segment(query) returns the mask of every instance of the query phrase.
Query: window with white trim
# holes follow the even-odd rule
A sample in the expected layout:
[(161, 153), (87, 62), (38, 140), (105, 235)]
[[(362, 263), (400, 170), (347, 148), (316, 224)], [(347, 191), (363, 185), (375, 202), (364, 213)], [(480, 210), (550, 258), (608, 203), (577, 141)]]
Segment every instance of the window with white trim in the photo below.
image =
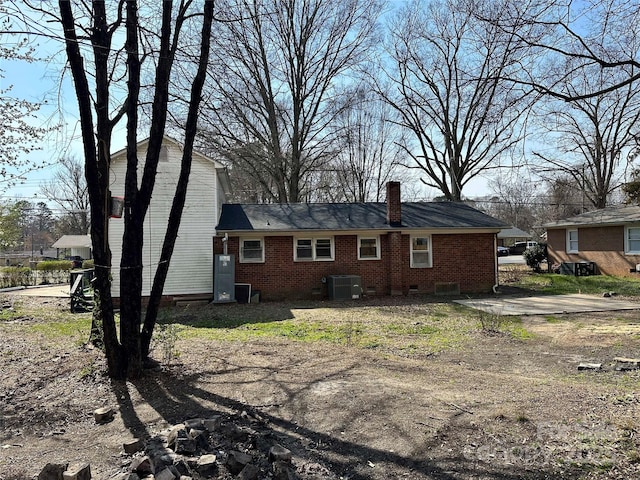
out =
[(264, 240), (261, 238), (248, 238), (246, 239), (240, 239), (240, 263), (264, 263)]
[(567, 240), (566, 249), (567, 253), (578, 253), (579, 249), (578, 238), (578, 232), (577, 228), (572, 230), (567, 230)]
[(640, 254), (640, 227), (625, 227), (625, 253), (630, 254)]
[(371, 237), (363, 236), (358, 238), (358, 260), (375, 260), (380, 259), (380, 243), (379, 236), (373, 236)]
[(333, 238), (321, 237), (323, 238), (294, 238), (294, 261), (332, 261), (334, 258), (334, 245)]
[(431, 245), (431, 236), (411, 236), (411, 245), (410, 258), (411, 268), (429, 268), (432, 266)]

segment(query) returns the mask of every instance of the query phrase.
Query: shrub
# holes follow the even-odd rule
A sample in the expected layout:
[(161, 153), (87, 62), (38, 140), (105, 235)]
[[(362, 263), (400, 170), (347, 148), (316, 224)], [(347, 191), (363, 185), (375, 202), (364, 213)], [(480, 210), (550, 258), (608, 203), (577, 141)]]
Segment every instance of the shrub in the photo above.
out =
[(491, 334), (502, 333), (505, 329), (511, 322), (509, 317), (498, 314), (480, 311), (478, 317), (480, 328), (483, 332)]
[(73, 262), (69, 260), (45, 260), (37, 263), (35, 267), (34, 284), (39, 284), (44, 285), (54, 283), (62, 283), (68, 281), (68, 274), (73, 266)]
[(94, 268), (94, 260), (92, 259), (88, 259), (90, 260), (84, 260), (82, 264), (82, 268), (85, 269), (90, 269)]
[(175, 347), (178, 337), (178, 330), (175, 324), (157, 324), (152, 337), (151, 351), (153, 351), (157, 348), (160, 350), (163, 363), (168, 366), (172, 360), (178, 358), (179, 354)]
[(67, 271), (72, 269), (73, 262), (68, 260), (47, 260), (36, 263), (36, 270), (44, 272), (63, 271)]
[(27, 267), (1, 267), (0, 272), (2, 275), (2, 286), (7, 287), (26, 286), (31, 284), (31, 269)]
[(526, 250), (523, 254), (526, 264), (536, 272), (539, 273), (541, 272), (540, 263), (546, 260), (547, 256), (546, 245), (538, 244)]

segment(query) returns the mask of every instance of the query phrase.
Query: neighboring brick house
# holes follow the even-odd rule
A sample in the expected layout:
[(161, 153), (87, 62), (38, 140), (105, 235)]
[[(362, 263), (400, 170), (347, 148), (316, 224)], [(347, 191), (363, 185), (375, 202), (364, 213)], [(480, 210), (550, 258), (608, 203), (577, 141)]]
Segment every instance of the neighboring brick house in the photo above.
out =
[(323, 297), (327, 295), (325, 280), (332, 275), (354, 275), (360, 277), (364, 295), (424, 293), (452, 290), (464, 293), (489, 292), (497, 282), (496, 235), (506, 224), (462, 203), (448, 202), (422, 202), (400, 203), (400, 183), (391, 181), (387, 186), (387, 203), (295, 204), (224, 204), (214, 240), (214, 253), (223, 253), (223, 236), (229, 253), (235, 255), (235, 282), (251, 284), (266, 299)]
[(617, 206), (589, 212), (562, 220), (545, 224), (547, 231), (548, 257), (549, 265), (567, 263), (594, 262), (596, 266), (595, 271), (608, 275), (623, 276), (638, 276), (636, 265), (640, 264), (640, 206)]

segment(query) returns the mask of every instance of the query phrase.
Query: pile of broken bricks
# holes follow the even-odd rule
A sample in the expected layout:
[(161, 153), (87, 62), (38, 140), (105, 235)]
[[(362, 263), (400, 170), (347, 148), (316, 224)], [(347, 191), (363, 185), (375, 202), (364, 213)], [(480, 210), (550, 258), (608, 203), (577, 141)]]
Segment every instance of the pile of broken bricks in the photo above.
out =
[[(338, 478), (319, 464), (313, 463), (310, 471), (299, 474), (292, 460), (292, 452), (278, 443), (278, 437), (257, 414), (251, 415), (243, 412), (238, 415), (216, 415), (210, 418), (194, 418), (173, 426), (146, 440), (132, 439), (123, 443), (125, 458), (120, 472), (110, 477), (109, 480), (202, 480), (206, 479), (271, 480), (294, 480), (308, 478), (304, 473), (313, 473), (313, 478)], [(91, 480), (90, 464), (73, 465), (57, 464), (47, 464), (40, 474), (37, 480)], [(93, 411), (96, 423), (107, 423), (113, 420), (114, 410), (107, 407)]]
[[(640, 358), (614, 357), (613, 370), (618, 371), (627, 371), (636, 370), (640, 369)], [(602, 363), (581, 362), (578, 366), (578, 370), (602, 370), (603, 368)]]

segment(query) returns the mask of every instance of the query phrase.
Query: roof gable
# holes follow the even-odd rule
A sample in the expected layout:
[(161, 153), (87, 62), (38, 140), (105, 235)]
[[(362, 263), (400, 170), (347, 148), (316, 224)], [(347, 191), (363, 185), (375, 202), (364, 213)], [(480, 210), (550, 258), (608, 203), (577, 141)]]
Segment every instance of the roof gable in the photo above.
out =
[(91, 248), (92, 246), (91, 237), (88, 235), (64, 235), (54, 243), (52, 245), (53, 248)]
[[(224, 169), (225, 167), (219, 162), (201, 153), (194, 149), (192, 153), (194, 158), (198, 158), (207, 162), (213, 163), (216, 169)], [(162, 145), (172, 145), (182, 151), (183, 148), (183, 144), (176, 140), (164, 134)], [(111, 154), (112, 161), (126, 158), (126, 145), (125, 147)], [(147, 138), (138, 142), (137, 146), (137, 150), (146, 152), (150, 138)]]
[[(385, 203), (320, 203), (313, 204), (296, 203), (294, 204), (223, 204), (219, 225), (215, 228), (218, 232), (239, 231), (272, 232), (311, 231), (325, 230), (329, 231), (350, 230), (387, 230), (391, 227), (387, 223)], [(434, 229), (485, 228), (497, 230), (506, 226), (504, 223), (465, 204), (453, 202), (412, 202), (402, 204), (402, 224), (399, 228), (416, 229)]]

